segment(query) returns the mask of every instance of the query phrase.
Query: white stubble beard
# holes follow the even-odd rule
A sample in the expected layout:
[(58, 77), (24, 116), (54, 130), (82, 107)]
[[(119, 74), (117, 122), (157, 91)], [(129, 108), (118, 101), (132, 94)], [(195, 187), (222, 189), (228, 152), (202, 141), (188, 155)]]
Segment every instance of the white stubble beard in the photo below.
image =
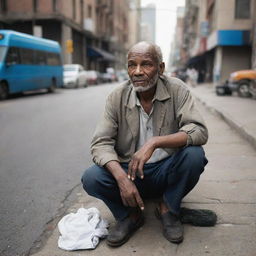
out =
[(133, 88), (135, 92), (144, 92), (149, 90), (155, 86), (158, 80), (159, 76), (158, 72), (149, 82), (147, 86), (136, 86), (132, 83)]

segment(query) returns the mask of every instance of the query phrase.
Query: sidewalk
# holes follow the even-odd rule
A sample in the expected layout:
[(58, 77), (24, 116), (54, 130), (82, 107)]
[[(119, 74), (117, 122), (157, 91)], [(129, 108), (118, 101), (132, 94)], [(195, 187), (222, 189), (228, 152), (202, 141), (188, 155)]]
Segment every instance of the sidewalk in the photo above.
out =
[[(244, 99), (232, 96), (215, 96), (214, 89), (209, 85), (202, 85), (191, 89), (193, 93), (199, 100), (199, 108), (208, 125), (210, 137), (205, 149), (209, 162), (196, 188), (184, 199), (183, 206), (197, 208), (212, 209), (218, 214), (218, 224), (214, 227), (196, 227), (185, 225), (184, 241), (179, 245), (169, 243), (162, 235), (161, 225), (154, 215), (154, 204), (146, 201), (145, 214), (146, 220), (145, 224), (126, 244), (118, 248), (109, 248), (103, 239), (95, 250), (67, 252), (58, 248), (57, 244), (59, 233), (56, 227), (44, 247), (34, 256), (92, 256), (113, 255), (160, 256), (164, 255), (187, 256), (200, 256), (204, 255), (225, 256), (254, 256), (256, 249), (256, 193), (255, 188), (256, 174), (255, 170), (256, 158), (256, 150), (238, 134), (250, 140), (251, 144), (255, 146), (255, 141), (256, 121), (255, 110), (256, 100)], [(111, 222), (115, 221), (111, 214), (102, 202), (86, 195), (81, 188), (77, 195), (77, 201), (67, 212), (76, 212), (78, 208), (83, 207), (87, 208), (97, 207), (105, 218)], [(233, 126), (239, 133), (234, 131)], [(226, 122), (232, 126), (231, 128)]]
[(205, 106), (216, 113), (242, 136), (256, 149), (256, 113), (255, 115), (256, 107), (256, 100), (249, 98), (243, 98), (236, 96), (218, 96), (216, 95), (214, 86), (211, 84), (203, 84), (191, 89), (196, 98), (200, 100)]

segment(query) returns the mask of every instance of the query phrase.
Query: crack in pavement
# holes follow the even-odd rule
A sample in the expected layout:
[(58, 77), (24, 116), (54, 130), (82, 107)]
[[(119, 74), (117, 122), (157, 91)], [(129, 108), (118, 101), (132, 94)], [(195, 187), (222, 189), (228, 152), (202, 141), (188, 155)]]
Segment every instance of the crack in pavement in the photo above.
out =
[(63, 216), (66, 212), (67, 209), (76, 201), (77, 201), (77, 197), (76, 196), (74, 200), (72, 200), (72, 196), (76, 194), (73, 192), (75, 192), (80, 188), (81, 184), (82, 183), (78, 183), (78, 184), (68, 191), (67, 192), (64, 198), (60, 203), (60, 206), (58, 210), (57, 209), (57, 214), (50, 219), (45, 225), (43, 231), (39, 237), (34, 241), (31, 247), (27, 253), (23, 256), (28, 256), (34, 254), (43, 248), (43, 247), (48, 239), (52, 234), (56, 227), (59, 221)]
[(216, 201), (221, 204), (223, 202), (221, 200), (217, 198), (205, 197), (207, 199), (214, 201)]

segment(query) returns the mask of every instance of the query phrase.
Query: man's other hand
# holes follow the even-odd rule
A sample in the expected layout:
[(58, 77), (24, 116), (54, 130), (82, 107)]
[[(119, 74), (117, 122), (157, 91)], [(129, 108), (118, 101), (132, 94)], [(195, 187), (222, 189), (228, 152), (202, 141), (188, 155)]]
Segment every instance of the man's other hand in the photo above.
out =
[(142, 146), (138, 151), (134, 153), (128, 167), (128, 178), (132, 180), (135, 180), (137, 171), (139, 174), (139, 176), (142, 180), (144, 177), (143, 168), (145, 163), (149, 160), (153, 153), (155, 149), (154, 137), (152, 137), (149, 141)]

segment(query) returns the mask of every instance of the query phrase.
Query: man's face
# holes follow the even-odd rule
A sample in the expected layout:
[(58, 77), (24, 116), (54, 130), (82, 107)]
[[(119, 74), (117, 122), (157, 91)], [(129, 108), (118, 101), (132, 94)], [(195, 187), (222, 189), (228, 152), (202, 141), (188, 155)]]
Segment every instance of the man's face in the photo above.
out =
[(146, 91), (155, 86), (157, 82), (160, 73), (162, 73), (159, 66), (158, 62), (157, 57), (154, 51), (148, 47), (144, 48), (140, 47), (136, 47), (138, 48), (132, 49), (128, 55), (128, 74), (134, 87), (135, 91), (141, 92)]

